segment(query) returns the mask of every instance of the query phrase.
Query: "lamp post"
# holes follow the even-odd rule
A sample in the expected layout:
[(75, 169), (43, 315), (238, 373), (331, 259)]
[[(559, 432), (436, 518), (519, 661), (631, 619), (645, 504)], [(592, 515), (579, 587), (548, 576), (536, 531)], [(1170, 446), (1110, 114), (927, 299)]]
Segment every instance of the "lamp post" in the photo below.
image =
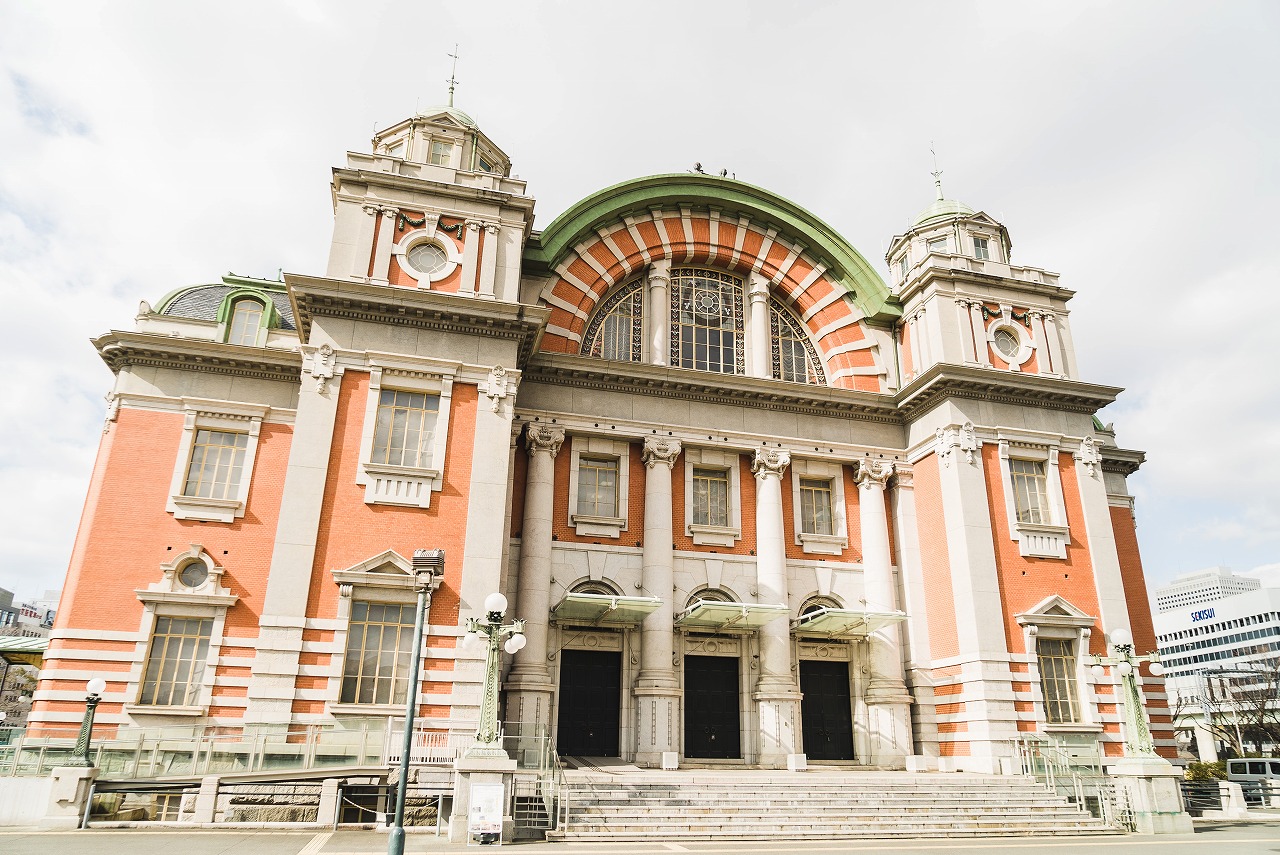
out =
[(1132, 636), (1126, 628), (1120, 627), (1110, 632), (1110, 639), (1114, 654), (1110, 656), (1090, 656), (1087, 661), (1095, 678), (1100, 679), (1105, 675), (1104, 666), (1114, 666), (1120, 674), (1124, 695), (1124, 705), (1127, 729), (1124, 746), (1126, 755), (1133, 757), (1158, 757), (1149, 727), (1137, 681), (1138, 668), (1144, 663), (1150, 663), (1150, 671), (1153, 676), (1161, 676), (1165, 671), (1156, 652), (1145, 655), (1135, 655)]
[(94, 765), (89, 756), (91, 739), (91, 734), (96, 708), (106, 687), (105, 681), (101, 678), (92, 678), (87, 685), (86, 707), (81, 727), (75, 746), (72, 757), (63, 765), (81, 767), (90, 767)]
[(462, 642), (469, 649), (473, 649), (482, 637), (487, 640), (486, 668), (480, 716), (474, 743), (466, 752), (468, 758), (494, 757), (507, 758), (501, 744), (501, 735), (498, 723), (498, 699), (501, 663), (499, 645), (503, 637), (508, 637), (503, 649), (513, 655), (525, 646), (526, 640), (523, 634), (524, 620), (515, 620), (504, 627), (502, 620), (508, 606), (507, 598), (496, 591), (484, 600), (485, 618), (469, 618), (468, 631)]
[(422, 644), (425, 620), (433, 593), (439, 586), (444, 575), (445, 553), (442, 549), (430, 550), (415, 550), (413, 561), (417, 605), (407, 690), (405, 719), (393, 824), (388, 839), (388, 855), (404, 855), (404, 817), (409, 768), (411, 757), (413, 728), (418, 696)]

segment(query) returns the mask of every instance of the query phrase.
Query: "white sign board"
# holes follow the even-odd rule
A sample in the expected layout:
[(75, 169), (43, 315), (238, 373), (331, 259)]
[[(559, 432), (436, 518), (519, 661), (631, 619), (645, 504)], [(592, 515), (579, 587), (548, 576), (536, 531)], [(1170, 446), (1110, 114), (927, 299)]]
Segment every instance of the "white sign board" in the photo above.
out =
[(468, 817), (468, 833), (473, 835), (478, 834), (502, 834), (504, 791), (504, 784), (500, 783), (472, 783), (470, 789), (470, 801)]

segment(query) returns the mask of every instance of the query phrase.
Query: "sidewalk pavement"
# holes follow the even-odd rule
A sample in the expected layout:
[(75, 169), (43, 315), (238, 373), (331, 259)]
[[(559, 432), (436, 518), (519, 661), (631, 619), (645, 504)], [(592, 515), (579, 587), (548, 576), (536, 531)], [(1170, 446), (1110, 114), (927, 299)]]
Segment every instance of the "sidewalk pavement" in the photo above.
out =
[[(586, 843), (528, 843), (508, 844), (526, 855), (664, 855), (677, 851), (712, 855), (767, 855), (798, 852), (819, 855), (887, 853), (894, 855), (939, 855), (951, 851), (965, 855), (992, 853), (999, 855), (1203, 855), (1207, 851), (1221, 851), (1236, 855), (1273, 855), (1280, 850), (1280, 822), (1222, 822), (1197, 822), (1195, 834), (1162, 836), (945, 838), (932, 840), (878, 840), (746, 841)], [(122, 829), (55, 832), (6, 828), (0, 832), (0, 853), (7, 855), (246, 855), (379, 855), (386, 852), (387, 834), (372, 831), (304, 832), (285, 830), (182, 830)], [(405, 855), (464, 855), (469, 852), (497, 855), (498, 847), (467, 847), (427, 833), (410, 833), (406, 838)]]

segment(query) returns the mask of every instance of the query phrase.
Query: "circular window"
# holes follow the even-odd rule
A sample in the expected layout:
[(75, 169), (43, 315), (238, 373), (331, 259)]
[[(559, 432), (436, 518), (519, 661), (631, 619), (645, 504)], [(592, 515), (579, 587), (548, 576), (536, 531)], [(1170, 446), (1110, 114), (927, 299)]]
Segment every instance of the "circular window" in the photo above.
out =
[(449, 263), (448, 257), (442, 248), (432, 243), (423, 242), (415, 245), (405, 254), (409, 264), (417, 271), (428, 276), (435, 275), (444, 269)]
[(194, 589), (202, 585), (208, 579), (208, 569), (201, 561), (193, 561), (183, 567), (179, 573), (179, 580), (185, 587)]
[(993, 339), (995, 346), (1000, 353), (1007, 358), (1011, 359), (1016, 357), (1021, 347), (1021, 342), (1019, 337), (1013, 330), (1003, 327), (998, 329), (994, 332)]

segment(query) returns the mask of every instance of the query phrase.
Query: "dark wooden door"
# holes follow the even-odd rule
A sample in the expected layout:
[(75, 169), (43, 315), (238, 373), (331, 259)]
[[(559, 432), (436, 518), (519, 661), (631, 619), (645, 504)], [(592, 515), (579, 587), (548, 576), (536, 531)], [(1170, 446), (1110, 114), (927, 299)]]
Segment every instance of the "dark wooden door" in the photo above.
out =
[(801, 704), (804, 752), (810, 760), (854, 760), (854, 753), (849, 671), (847, 661), (829, 661), (801, 660), (799, 664), (800, 684), (803, 697)]
[(619, 731), (621, 688), (621, 653), (609, 651), (564, 650), (561, 655), (557, 742), (557, 751), (563, 755), (606, 757), (619, 757)]
[(687, 656), (684, 661), (685, 672), (684, 693), (685, 756), (693, 758), (741, 758), (739, 699), (739, 659), (729, 657)]

